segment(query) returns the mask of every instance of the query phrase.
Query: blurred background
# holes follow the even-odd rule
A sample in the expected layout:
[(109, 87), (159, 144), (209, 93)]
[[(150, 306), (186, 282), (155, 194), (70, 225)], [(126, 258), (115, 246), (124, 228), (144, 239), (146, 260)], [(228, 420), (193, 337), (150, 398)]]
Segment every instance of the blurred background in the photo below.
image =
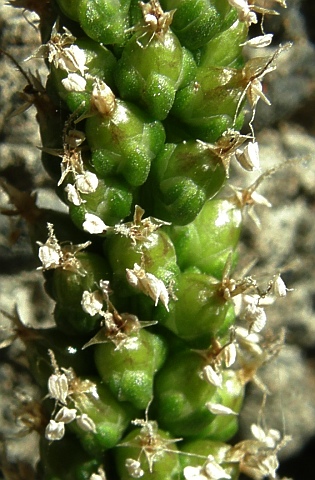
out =
[[(274, 33), (273, 45), (258, 53), (269, 56), (280, 43), (293, 42), (292, 46), (278, 57), (276, 70), (264, 78), (264, 92), (271, 101), (271, 107), (259, 102), (255, 120), (255, 132), (259, 143), (262, 170), (286, 163), (277, 173), (264, 181), (259, 190), (273, 205), (272, 210), (262, 207), (257, 210), (262, 226), (260, 230), (248, 219), (245, 226), (241, 246), (241, 265), (257, 260), (251, 274), (271, 277), (280, 272), (290, 290), (287, 296), (268, 308), (268, 327), (277, 334), (284, 326), (286, 331), (286, 344), (276, 359), (259, 371), (259, 378), (270, 390), (264, 412), (267, 428), (276, 428), (294, 439), (280, 453), (281, 465), (278, 475), (296, 480), (314, 480), (313, 466), (315, 451), (315, 140), (315, 0), (287, 0), (287, 10), (277, 6), (280, 16), (266, 17), (264, 25), (266, 33)], [(23, 103), (18, 94), (26, 86), (26, 80), (6, 55), (0, 55), (0, 179), (6, 180), (20, 190), (37, 193), (39, 206), (64, 208), (56, 199), (51, 181), (40, 164), (40, 140), (33, 107), (20, 115), (11, 117), (11, 113)], [(18, 216), (6, 216), (0, 215), (0, 309), (0, 323), (3, 330), (10, 325), (6, 313), (13, 314), (15, 305), (24, 324), (50, 325), (53, 306), (44, 292), (41, 272), (36, 271), (38, 262), (29, 246), (25, 224)], [(12, 411), (13, 391), (36, 397), (37, 393), (30, 381), (23, 357), (23, 348), (17, 343), (13, 347), (0, 349), (0, 435), (9, 438), (7, 447), (10, 458), (35, 464), (37, 457), (36, 433), (24, 438), (16, 438)], [(0, 0), (0, 48), (10, 53), (25, 70), (45, 76), (45, 67), (42, 60), (36, 59), (25, 61), (39, 46), (36, 15), (8, 6), (6, 0)], [(257, 415), (262, 403), (262, 391), (251, 384), (241, 418), (240, 438), (248, 437), (250, 423), (257, 422)], [(243, 187), (253, 182), (258, 174), (249, 174), (234, 166), (230, 174), (234, 184)], [(0, 185), (0, 209), (12, 209), (5, 191)], [(13, 466), (10, 480), (32, 478)], [(255, 5), (274, 7), (272, 0), (255, 0)], [(253, 36), (260, 33), (252, 29)]]

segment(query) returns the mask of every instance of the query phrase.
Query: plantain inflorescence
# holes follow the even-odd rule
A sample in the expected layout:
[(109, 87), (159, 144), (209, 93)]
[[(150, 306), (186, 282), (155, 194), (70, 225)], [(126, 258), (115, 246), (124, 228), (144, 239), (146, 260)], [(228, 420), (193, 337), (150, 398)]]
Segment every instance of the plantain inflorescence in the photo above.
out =
[[(203, 480), (238, 479), (241, 472), (254, 480), (277, 479), (277, 452), (288, 439), (258, 423), (252, 426), (253, 439), (229, 443), (238, 431), (238, 421), (247, 382), (256, 379), (256, 369), (272, 357), (282, 339), (265, 340), (262, 332), (266, 322), (265, 301), (286, 295), (287, 289), (280, 275), (275, 273), (264, 286), (252, 275), (237, 275), (238, 245), (246, 212), (259, 224), (254, 205), (271, 206), (255, 189), (270, 172), (262, 173), (250, 187), (227, 189), (236, 161), (244, 170), (260, 172), (259, 151), (252, 122), (259, 99), (269, 104), (262, 87), (263, 76), (274, 69), (282, 46), (269, 55), (244, 57), (243, 48), (258, 50), (271, 44), (272, 35), (264, 33), (263, 16), (278, 13), (257, 0), (50, 0), (44, 10), (35, 2), (10, 1), (13, 6), (34, 9), (40, 16), (41, 47), (31, 56), (44, 58), (49, 72), (44, 85), (32, 74), (23, 95), (28, 106), (35, 105), (42, 139), (42, 163), (55, 183), (57, 196), (69, 207), (67, 215), (33, 206), (25, 217), (44, 277), (47, 294), (54, 300), (54, 328), (37, 329), (24, 326), (16, 314), (12, 315), (12, 340), (18, 336), (25, 345), (30, 370), (44, 395), (34, 424), (40, 436), (40, 458), (37, 475), (41, 480)], [(248, 30), (252, 24), (260, 25), (262, 35), (248, 40)], [(14, 204), (13, 187), (4, 186)], [(284, 0), (275, 0), (271, 3), (285, 7)]]

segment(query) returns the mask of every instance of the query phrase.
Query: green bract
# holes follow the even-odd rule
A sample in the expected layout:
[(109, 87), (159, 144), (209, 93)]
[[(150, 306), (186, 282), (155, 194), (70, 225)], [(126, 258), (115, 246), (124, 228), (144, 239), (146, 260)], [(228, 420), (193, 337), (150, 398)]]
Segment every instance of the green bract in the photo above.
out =
[(122, 98), (143, 104), (145, 108), (154, 118), (162, 120), (166, 118), (173, 104), (176, 91), (194, 77), (195, 64), (192, 55), (182, 47), (176, 36), (169, 29), (161, 38), (148, 31), (145, 35), (140, 31), (127, 42), (116, 70), (116, 82)]
[(111, 175), (121, 175), (132, 186), (138, 186), (143, 184), (147, 178), (150, 170), (150, 166), (153, 159), (161, 149), (165, 139), (164, 130), (160, 122), (151, 119), (139, 110), (136, 106), (117, 99), (113, 108), (108, 114), (102, 115), (94, 115), (87, 119), (85, 129), (86, 137), (92, 152), (92, 163), (96, 171), (101, 178)]

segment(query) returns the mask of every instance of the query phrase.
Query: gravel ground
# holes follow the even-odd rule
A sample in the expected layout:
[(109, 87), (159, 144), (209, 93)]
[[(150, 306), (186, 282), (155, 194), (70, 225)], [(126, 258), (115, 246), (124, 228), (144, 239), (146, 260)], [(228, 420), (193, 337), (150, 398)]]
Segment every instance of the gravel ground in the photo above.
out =
[[(270, 391), (264, 411), (268, 427), (277, 428), (284, 433), (292, 435), (293, 441), (283, 450), (281, 474), (299, 480), (313, 480), (312, 466), (315, 442), (315, 258), (315, 166), (314, 162), (315, 144), (315, 118), (313, 113), (315, 104), (315, 5), (313, 0), (288, 0), (288, 7), (281, 16), (266, 19), (265, 29), (275, 33), (274, 43), (293, 41), (293, 46), (279, 57), (277, 70), (265, 78), (265, 92), (272, 103), (271, 108), (259, 103), (256, 115), (255, 127), (259, 143), (263, 170), (284, 163), (288, 164), (262, 184), (259, 192), (266, 196), (273, 205), (272, 209), (262, 208), (258, 211), (262, 226), (260, 231), (249, 219), (246, 223), (241, 248), (243, 263), (257, 258), (253, 272), (258, 276), (270, 275), (281, 272), (290, 290), (287, 296), (268, 308), (268, 327), (274, 331), (286, 328), (286, 344), (275, 361), (261, 370), (259, 376)], [(18, 116), (7, 118), (20, 102), (17, 92), (25, 87), (25, 79), (3, 54), (0, 59), (0, 176), (22, 190), (32, 191), (36, 188), (40, 205), (51, 205), (54, 199), (49, 178), (40, 165), (40, 153), (37, 147), (40, 143), (34, 110), (30, 109)], [(15, 303), (25, 324), (50, 324), (53, 307), (43, 292), (41, 273), (35, 270), (38, 265), (29, 246), (24, 223), (17, 218), (0, 216), (0, 303), (2, 311), (13, 312)], [(32, 387), (23, 360), (22, 347), (16, 344), (14, 348), (0, 350), (0, 434), (11, 438), (6, 444), (10, 458), (35, 463), (37, 458), (36, 435), (16, 440), (12, 420), (13, 390), (22, 388), (30, 395), (36, 396), (36, 389)], [(38, 45), (35, 16), (25, 13), (28, 23), (22, 15), (22, 10), (13, 9), (0, 0), (0, 46), (17, 59), (25, 70), (40, 68), (41, 75), (45, 75), (45, 68), (34, 60), (23, 62)], [(262, 401), (262, 391), (251, 385), (242, 415), (240, 436), (246, 435), (250, 424), (257, 419), (257, 413)], [(32, 479), (27, 466), (22, 463), (12, 468), (9, 479)], [(238, 185), (250, 184), (256, 176), (245, 174), (235, 167), (231, 174)], [(0, 189), (0, 206), (8, 209), (7, 194)], [(9, 322), (3, 314), (0, 324), (5, 327)]]

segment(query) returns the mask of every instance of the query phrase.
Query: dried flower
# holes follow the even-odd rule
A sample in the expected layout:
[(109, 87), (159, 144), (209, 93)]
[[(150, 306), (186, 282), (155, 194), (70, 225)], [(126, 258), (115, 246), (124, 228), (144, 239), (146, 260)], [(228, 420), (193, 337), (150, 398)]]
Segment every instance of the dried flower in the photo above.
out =
[(155, 302), (155, 307), (160, 299), (160, 301), (168, 311), (169, 294), (163, 281), (159, 279), (152, 274), (146, 273), (144, 269), (139, 266), (138, 264), (134, 264), (134, 269), (126, 269), (127, 280), (131, 286), (137, 288), (144, 293), (152, 298)]
[(240, 45), (243, 46), (247, 46), (257, 48), (263, 48), (269, 46), (271, 43), (273, 38), (273, 34), (265, 34), (250, 39), (242, 44)]
[(213, 368), (211, 365), (206, 365), (203, 369), (201, 374), (202, 378), (210, 384), (220, 388), (222, 387), (222, 381), (223, 381), (221, 373), (217, 373)]
[(102, 312), (103, 304), (103, 296), (101, 292), (97, 291), (92, 292), (84, 291), (82, 297), (81, 304), (84, 311), (85, 312), (92, 316), (103, 313)]
[(41, 270), (46, 270), (60, 268), (78, 273), (80, 275), (85, 276), (86, 272), (82, 267), (79, 260), (76, 258), (76, 254), (89, 246), (91, 242), (87, 241), (86, 243), (77, 245), (67, 244), (60, 245), (54, 233), (54, 226), (48, 222), (47, 226), (48, 230), (48, 238), (44, 245), (42, 242), (36, 242), (39, 246), (39, 251), (38, 255), (42, 263), (42, 266), (37, 268)]
[(249, 331), (251, 332), (258, 333), (265, 327), (267, 320), (266, 314), (263, 308), (257, 305), (258, 304), (254, 301), (250, 303), (249, 302), (245, 309), (243, 315), (245, 320), (249, 325)]
[(136, 478), (140, 478), (144, 475), (144, 471), (141, 467), (141, 463), (137, 460), (135, 460), (131, 458), (127, 458), (125, 462), (125, 465), (128, 472), (131, 477)]
[(210, 403), (212, 402), (207, 402), (205, 405), (208, 410), (212, 413), (216, 415), (238, 415), (238, 413), (234, 411), (230, 408), (220, 404)]
[(185, 467), (183, 472), (184, 474), (185, 480), (214, 480), (231, 479), (231, 476), (217, 463), (212, 455), (207, 456), (207, 460), (203, 466), (194, 467), (190, 466)]
[(258, 20), (256, 14), (252, 10), (253, 6), (249, 5), (248, 4), (247, 0), (228, 0), (228, 1), (232, 7), (236, 8), (238, 14), (239, 20), (245, 23), (249, 26), (252, 24), (256, 24)]
[(99, 114), (106, 116), (110, 116), (114, 111), (116, 107), (116, 102), (115, 95), (107, 84), (100, 80), (96, 80), (93, 87), (91, 100), (93, 105)]

